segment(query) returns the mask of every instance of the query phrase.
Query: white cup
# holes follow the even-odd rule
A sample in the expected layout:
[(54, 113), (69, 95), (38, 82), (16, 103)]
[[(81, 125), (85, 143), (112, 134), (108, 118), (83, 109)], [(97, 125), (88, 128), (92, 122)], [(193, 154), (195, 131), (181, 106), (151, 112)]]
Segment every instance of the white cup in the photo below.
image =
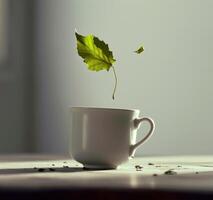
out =
[[(72, 157), (77, 161), (83, 164), (85, 168), (96, 169), (113, 169), (125, 162), (131, 157), (133, 157), (136, 149), (146, 141), (152, 134), (154, 130), (155, 126), (154, 121), (147, 117), (139, 118), (140, 111), (138, 110), (117, 109), (103, 108), (77, 107), (70, 108), (72, 117), (71, 130), (71, 140), (70, 149)], [(136, 135), (137, 131), (142, 121), (147, 121), (150, 125), (150, 129), (143, 139), (136, 143)]]

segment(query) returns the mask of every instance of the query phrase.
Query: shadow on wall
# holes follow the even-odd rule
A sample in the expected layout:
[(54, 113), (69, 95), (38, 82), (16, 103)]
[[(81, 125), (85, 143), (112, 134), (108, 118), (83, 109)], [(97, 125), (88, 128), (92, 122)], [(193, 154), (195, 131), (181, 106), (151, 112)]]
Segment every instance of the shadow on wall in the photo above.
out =
[(32, 114), (33, 108), (32, 104), (33, 98), (33, 84), (32, 80), (33, 72), (33, 58), (32, 60), (33, 49), (33, 1), (23, 0), (18, 1), (10, 0), (0, 0), (0, 67), (0, 153), (10, 153), (29, 152), (33, 151), (34, 141), (33, 142), (32, 121)]

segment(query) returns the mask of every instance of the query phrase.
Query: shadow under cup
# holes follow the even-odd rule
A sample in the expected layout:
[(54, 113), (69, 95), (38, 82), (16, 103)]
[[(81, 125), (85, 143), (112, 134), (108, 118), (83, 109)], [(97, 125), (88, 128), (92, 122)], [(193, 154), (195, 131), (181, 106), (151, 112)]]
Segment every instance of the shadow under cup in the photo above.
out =
[[(73, 158), (77, 161), (83, 164), (85, 168), (100, 169), (108, 169), (117, 168), (117, 166), (127, 161), (128, 161), (129, 157), (133, 156), (136, 149), (141, 144), (150, 137), (154, 130), (154, 122), (149, 118), (139, 118), (139, 110), (114, 109), (106, 108), (98, 108), (76, 107), (70, 108), (71, 112), (71, 125), (70, 152)], [(151, 128), (148, 134), (140, 141), (136, 144), (136, 134), (140, 123), (145, 120), (150, 122)]]

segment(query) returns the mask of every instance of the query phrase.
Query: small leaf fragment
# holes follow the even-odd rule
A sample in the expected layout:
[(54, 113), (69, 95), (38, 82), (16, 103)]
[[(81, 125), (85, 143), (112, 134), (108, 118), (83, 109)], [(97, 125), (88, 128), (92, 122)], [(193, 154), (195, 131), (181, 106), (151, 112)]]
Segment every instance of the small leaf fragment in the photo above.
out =
[(144, 50), (143, 46), (141, 46), (135, 51), (134, 52), (138, 54), (139, 54), (143, 52)]

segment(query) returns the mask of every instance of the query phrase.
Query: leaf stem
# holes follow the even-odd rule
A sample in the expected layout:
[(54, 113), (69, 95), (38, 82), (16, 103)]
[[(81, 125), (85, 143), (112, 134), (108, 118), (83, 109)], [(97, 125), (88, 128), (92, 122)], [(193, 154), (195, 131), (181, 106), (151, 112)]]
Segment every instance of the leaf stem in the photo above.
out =
[(112, 96), (113, 101), (115, 98), (115, 94), (117, 86), (117, 80), (118, 82), (117, 77), (114, 66), (112, 66), (114, 76), (115, 80), (115, 84)]

